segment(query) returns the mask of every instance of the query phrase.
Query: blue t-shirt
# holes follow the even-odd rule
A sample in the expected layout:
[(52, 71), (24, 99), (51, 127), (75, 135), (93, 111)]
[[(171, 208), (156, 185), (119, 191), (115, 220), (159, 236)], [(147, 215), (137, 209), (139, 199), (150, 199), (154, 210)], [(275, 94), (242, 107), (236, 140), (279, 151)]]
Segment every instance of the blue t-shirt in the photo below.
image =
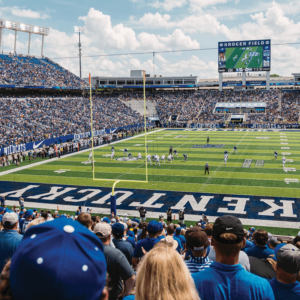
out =
[(299, 300), (300, 298), (300, 284), (297, 280), (295, 283), (291, 284), (284, 284), (280, 282), (275, 278), (271, 279), (269, 282), (273, 290), (275, 298), (275, 300)]
[(135, 295), (130, 295), (125, 297), (124, 296), (123, 300), (135, 300)]
[(1, 271), (4, 267), (7, 259), (11, 258), (17, 247), (21, 241), (23, 237), (24, 236), (20, 235), (17, 231), (13, 230), (9, 230), (3, 229), (0, 233), (0, 269)]
[(136, 245), (136, 243), (134, 237), (128, 236), (126, 240), (128, 242), (132, 245), (133, 249), (135, 249)]
[(183, 249), (183, 247), (181, 241), (178, 237), (174, 236), (173, 235), (173, 239), (177, 241), (178, 242), (178, 246), (176, 250), (180, 253)]
[(174, 234), (174, 237), (176, 237), (180, 239), (182, 246), (185, 244), (186, 244), (186, 240), (184, 236), (182, 235), (180, 235)]
[(20, 229), (20, 234), (23, 235), (25, 234), (28, 224), (33, 220), (27, 220), (23, 218), (24, 219), (21, 219), (19, 223)]
[(267, 280), (246, 271), (240, 264), (234, 265), (227, 265), (217, 262), (213, 262), (210, 267), (201, 272), (192, 274), (195, 284), (201, 300), (242, 300), (274, 300), (274, 295), (270, 285)]
[(254, 245), (253, 247), (245, 249), (245, 253), (249, 256), (251, 256), (255, 257), (259, 259), (264, 259), (269, 258), (270, 255), (273, 255), (275, 258), (275, 252), (267, 246), (262, 246)]
[(240, 250), (245, 251), (245, 249), (250, 248), (252, 248), (254, 245), (252, 242), (246, 239), (246, 243), (245, 247)]
[(116, 248), (120, 250), (125, 256), (130, 264), (132, 263), (133, 248), (131, 244), (125, 241), (117, 239), (114, 239), (112, 240)]
[(148, 237), (139, 241), (138, 242), (136, 247), (134, 250), (133, 257), (136, 258), (140, 258), (144, 256), (143, 252), (141, 248), (143, 247), (145, 251), (149, 252), (154, 246), (156, 243), (160, 241), (160, 240), (156, 238), (152, 238)]

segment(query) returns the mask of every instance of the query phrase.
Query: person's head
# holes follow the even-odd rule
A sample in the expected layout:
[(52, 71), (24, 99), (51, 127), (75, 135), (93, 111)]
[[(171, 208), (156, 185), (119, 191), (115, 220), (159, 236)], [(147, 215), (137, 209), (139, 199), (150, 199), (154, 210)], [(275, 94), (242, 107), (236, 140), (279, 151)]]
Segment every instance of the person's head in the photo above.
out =
[(256, 244), (257, 245), (261, 246), (265, 246), (267, 244), (268, 240), (268, 233), (264, 230), (258, 230), (253, 234), (253, 238)]
[(109, 218), (108, 217), (104, 217), (103, 220), (103, 222), (106, 222), (108, 224), (112, 223), (111, 222)]
[(45, 219), (41, 218), (37, 218), (33, 220), (33, 221), (29, 223), (26, 229), (26, 231), (31, 227), (45, 222)]
[(194, 257), (201, 257), (206, 256), (206, 250), (209, 245), (208, 237), (207, 236), (203, 229), (198, 227), (195, 227), (187, 229), (186, 234), (186, 243), (187, 247), (191, 250)]
[[(30, 294), (32, 300), (40, 299), (43, 294), (47, 291), (47, 297), (53, 299), (61, 298), (66, 300), (71, 299), (103, 299), (103, 295), (107, 297), (107, 292), (105, 288), (106, 280), (106, 261), (103, 252), (103, 245), (95, 235), (79, 223), (67, 218), (58, 218), (58, 219), (35, 226), (27, 230), (23, 238), (15, 252), (10, 267), (10, 286), (14, 300), (24, 299), (24, 294)], [(30, 270), (30, 276), (28, 276), (28, 270)], [(32, 294), (32, 290), (37, 291)]]
[(199, 297), (189, 270), (177, 251), (163, 242), (158, 242), (155, 247), (145, 255), (138, 269), (136, 280), (136, 287), (135, 298), (140, 300), (151, 299), (194, 300), (199, 300)]
[(119, 223), (116, 223), (112, 225), (112, 233), (115, 239), (122, 239), (124, 235), (124, 232), (125, 228), (123, 224)]
[(207, 236), (210, 238), (212, 237), (213, 229), (213, 224), (211, 223), (209, 224), (207, 224), (204, 229), (204, 230)]
[(159, 227), (160, 227), (158, 222), (154, 220), (153, 220), (149, 222), (147, 228), (148, 233), (149, 237), (156, 237), (158, 235)]
[(4, 207), (0, 206), (0, 215), (3, 215), (4, 213)]
[(148, 225), (148, 224), (147, 222), (143, 222), (142, 224), (142, 221), (139, 225), (139, 228), (143, 230), (142, 231), (140, 239), (145, 239), (147, 237), (148, 233), (147, 229)]
[(78, 216), (77, 221), (87, 228), (90, 228), (92, 224), (92, 222), (91, 215), (88, 213), (82, 213)]
[(18, 227), (18, 215), (14, 212), (7, 212), (3, 215), (2, 220), (3, 228), (6, 230), (16, 230)]
[(28, 211), (27, 209), (24, 215), (24, 218), (27, 220), (32, 220), (33, 218), (33, 210), (29, 209)]
[(48, 213), (45, 211), (44, 210), (41, 214), (42, 218), (45, 220), (47, 220), (49, 217)]
[(226, 215), (221, 217), (217, 218), (213, 226), (212, 240), (211, 242), (214, 247), (216, 254), (216, 261), (224, 260), (228, 260), (230, 258), (234, 260), (238, 258), (240, 250), (245, 246), (246, 242), (244, 236), (244, 229), (239, 219), (230, 215)]
[(173, 224), (169, 224), (171, 225), (168, 225), (167, 230), (167, 234), (169, 235), (173, 235), (175, 230), (175, 226)]
[(277, 238), (276, 237), (272, 237), (269, 241), (269, 248), (271, 249), (275, 249), (276, 247), (279, 243)]
[(178, 226), (177, 228), (176, 226), (176, 231), (175, 229), (176, 235), (180, 235), (182, 228)]
[(159, 228), (158, 235), (162, 235), (164, 230), (163, 225), (162, 223), (159, 223)]
[(101, 222), (103, 223), (98, 223), (96, 224), (94, 229), (94, 233), (97, 237), (101, 239), (102, 243), (105, 244), (109, 245), (111, 240), (112, 227), (108, 224), (105, 222)]
[(287, 244), (280, 247), (279, 247), (275, 250), (276, 258), (276, 265), (275, 270), (277, 275), (277, 279), (282, 282), (287, 284), (291, 284), (295, 282), (298, 274), (300, 271), (300, 249), (299, 249), (293, 245), (289, 244)]

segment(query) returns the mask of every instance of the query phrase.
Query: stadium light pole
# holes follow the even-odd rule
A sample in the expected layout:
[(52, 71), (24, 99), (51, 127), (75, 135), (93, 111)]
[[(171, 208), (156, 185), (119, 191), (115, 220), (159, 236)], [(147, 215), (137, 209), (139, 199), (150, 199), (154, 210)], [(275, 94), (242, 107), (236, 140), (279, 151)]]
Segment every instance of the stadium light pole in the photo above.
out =
[(80, 79), (82, 78), (81, 65), (81, 56), (82, 56), (81, 52), (81, 48), (80, 33), (83, 33), (85, 31), (85, 27), (78, 26), (74, 26), (75, 33), (79, 33), (79, 41), (78, 45), (79, 49), (79, 67), (80, 75)]
[(35, 34), (42, 35), (41, 56), (43, 56), (44, 36), (48, 36), (49, 34), (49, 28), (41, 27), (22, 23), (0, 19), (0, 50), (2, 46), (2, 41), (3, 31), (1, 30), (6, 29), (13, 30), (15, 31), (14, 44), (14, 53), (16, 53), (17, 37), (17, 33), (18, 31), (25, 32), (29, 33), (28, 50), (28, 56), (30, 53), (30, 42), (31, 34)]

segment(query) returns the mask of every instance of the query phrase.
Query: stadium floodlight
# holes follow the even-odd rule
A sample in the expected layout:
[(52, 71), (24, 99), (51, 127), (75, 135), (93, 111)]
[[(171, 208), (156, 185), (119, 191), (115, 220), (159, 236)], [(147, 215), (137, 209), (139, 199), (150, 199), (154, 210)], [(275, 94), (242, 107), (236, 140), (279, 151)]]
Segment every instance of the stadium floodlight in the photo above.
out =
[(14, 50), (14, 54), (16, 51), (16, 47), (17, 31), (20, 31), (29, 33), (28, 52), (28, 56), (30, 53), (30, 43), (31, 33), (36, 34), (42, 35), (42, 37), (41, 56), (43, 56), (44, 36), (50, 35), (49, 34), (49, 28), (41, 27), (12, 21), (1, 19), (0, 20), (0, 48), (1, 50), (2, 40), (2, 30), (5, 29), (13, 30), (15, 31)]
[(80, 33), (83, 33), (85, 31), (85, 27), (78, 26), (74, 26), (75, 33), (79, 33), (79, 41), (78, 45), (79, 49), (79, 64), (80, 78), (82, 78), (81, 67), (81, 48)]

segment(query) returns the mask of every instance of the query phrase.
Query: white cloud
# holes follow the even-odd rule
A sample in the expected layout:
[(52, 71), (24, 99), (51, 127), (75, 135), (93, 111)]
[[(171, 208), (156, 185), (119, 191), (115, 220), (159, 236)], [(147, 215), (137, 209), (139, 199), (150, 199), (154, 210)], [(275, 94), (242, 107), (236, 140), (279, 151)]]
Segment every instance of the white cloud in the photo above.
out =
[(148, 4), (151, 6), (157, 8), (161, 8), (167, 11), (170, 11), (174, 9), (174, 8), (178, 8), (184, 6), (187, 2), (187, 0), (165, 0), (162, 2), (158, 0), (156, 0)]
[(188, 36), (185, 35), (181, 29), (175, 29), (173, 33), (171, 35), (167, 35), (166, 37), (159, 36), (159, 40), (165, 43), (165, 44), (167, 48), (175, 49), (182, 48), (189, 49), (200, 48), (200, 44), (195, 40), (193, 40)]
[(139, 19), (140, 23), (149, 28), (149, 27), (153, 27), (154, 28), (156, 27), (161, 28), (159, 27), (165, 28), (169, 28), (174, 26), (177, 24), (174, 22), (170, 22), (171, 16), (167, 14), (165, 14), (163, 15), (157, 12), (155, 14), (149, 13), (144, 14), (144, 16)]
[(14, 15), (20, 17), (30, 18), (37, 19), (46, 19), (51, 17), (49, 15), (45, 13), (41, 13), (36, 11), (32, 11), (31, 9), (22, 9), (16, 6), (12, 7), (8, 7), (8, 10)]

